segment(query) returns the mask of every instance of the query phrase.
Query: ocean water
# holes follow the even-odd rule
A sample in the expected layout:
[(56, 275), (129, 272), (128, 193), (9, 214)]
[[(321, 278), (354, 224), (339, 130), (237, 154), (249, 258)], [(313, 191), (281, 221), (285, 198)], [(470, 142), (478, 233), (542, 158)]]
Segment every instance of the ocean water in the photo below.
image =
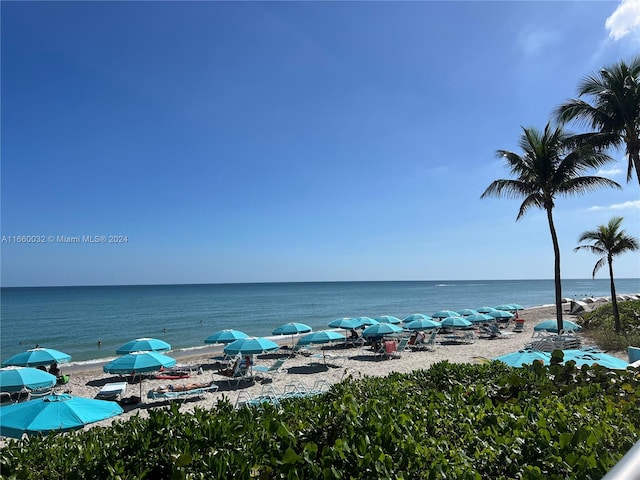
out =
[[(5, 288), (0, 289), (0, 358), (4, 359), (37, 345), (58, 349), (71, 355), (73, 362), (83, 362), (115, 357), (115, 348), (132, 339), (142, 337), (160, 338), (170, 343), (174, 349), (201, 348), (207, 335), (224, 328), (234, 328), (256, 336), (271, 336), (272, 330), (281, 324), (294, 321), (308, 324), (315, 330), (325, 329), (330, 321), (343, 317), (392, 315), (401, 319), (412, 313), (430, 314), (442, 309), (456, 310), (509, 303), (517, 303), (529, 307), (554, 303), (554, 282), (550, 280), (521, 280), (487, 281), (470, 281), (348, 282), (181, 285), (70, 287)], [(563, 280), (563, 297), (575, 299), (610, 295), (609, 281), (605, 279)], [(615, 286), (618, 294), (640, 294), (640, 279), (618, 279)]]

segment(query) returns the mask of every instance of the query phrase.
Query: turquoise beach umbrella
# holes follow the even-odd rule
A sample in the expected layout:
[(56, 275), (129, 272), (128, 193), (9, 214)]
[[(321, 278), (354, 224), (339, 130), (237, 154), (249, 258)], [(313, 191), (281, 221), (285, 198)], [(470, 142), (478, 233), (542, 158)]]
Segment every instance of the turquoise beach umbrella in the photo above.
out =
[(515, 311), (517, 310), (514, 305), (510, 304), (505, 304), (504, 305), (500, 305), (493, 307), (497, 310), (506, 311), (512, 312), (510, 311)]
[(477, 310), (469, 309), (463, 309), (463, 310), (456, 312), (459, 314), (457, 315), (468, 317), (466, 316), (477, 315), (479, 312)]
[(299, 345), (319, 344), (328, 343), (345, 340), (345, 336), (337, 332), (328, 330), (321, 331), (310, 333), (300, 338), (298, 342)]
[(444, 319), (448, 317), (459, 317), (459, 316), (458, 312), (453, 311), (449, 310), (441, 310), (431, 315), (433, 319), (434, 318), (439, 318)]
[(405, 317), (403, 320), (404, 323), (407, 323), (412, 322), (416, 320), (432, 320), (432, 317), (427, 315), (418, 313), (414, 313)]
[[(541, 322), (534, 327), (534, 331), (546, 331), (556, 333), (558, 333), (557, 320), (553, 319), (554, 320), (546, 320)], [(578, 331), (582, 329), (580, 325), (568, 320), (563, 320), (563, 329), (567, 331)]]
[(512, 318), (515, 316), (511, 313), (503, 310), (497, 310), (489, 312), (486, 314), (496, 319), (507, 319)]
[(364, 317), (359, 317), (355, 318), (356, 321), (360, 321), (362, 327), (363, 326), (368, 326), (377, 324), (381, 323), (379, 321), (366, 316)]
[(309, 333), (313, 328), (305, 324), (301, 323), (290, 322), (282, 325), (275, 329), (272, 333), (274, 335), (293, 335), (301, 333)]
[(124, 344), (117, 348), (116, 353), (119, 354), (126, 354), (141, 351), (146, 351), (167, 352), (171, 350), (171, 345), (161, 340), (152, 338), (139, 338)]
[(328, 325), (329, 327), (347, 329), (351, 330), (359, 328), (363, 325), (360, 320), (353, 318), (341, 318), (331, 321)]
[(91, 399), (79, 397), (73, 397), (67, 394), (52, 395), (39, 399), (7, 406), (0, 408), (0, 435), (15, 438), (21, 438), (23, 434), (31, 435), (40, 433), (61, 432), (80, 428), (85, 425), (118, 415), (123, 413), (123, 409), (115, 402)]
[(54, 349), (38, 347), (15, 355), (3, 362), (3, 366), (21, 366), (25, 367), (44, 366), (54, 363), (65, 363), (71, 361), (71, 356), (67, 354)]
[(440, 322), (428, 319), (419, 319), (408, 323), (403, 326), (409, 330), (426, 330), (438, 328), (441, 328), (442, 326)]
[(513, 367), (520, 367), (531, 364), (535, 361), (540, 361), (545, 365), (550, 365), (551, 353), (526, 349), (496, 357), (495, 359)]
[(399, 324), (403, 321), (399, 319), (398, 318), (393, 316), (385, 315), (386, 316), (382, 316), (374, 318), (376, 320), (381, 323)]
[(18, 392), (25, 388), (33, 390), (52, 387), (57, 383), (57, 378), (53, 375), (39, 369), (24, 367), (6, 367), (0, 369), (0, 392)]
[(472, 326), (472, 322), (462, 317), (458, 316), (451, 316), (444, 319), (440, 322), (442, 327), (449, 328), (464, 328)]
[(490, 315), (486, 314), (478, 313), (478, 314), (466, 316), (464, 318), (473, 323), (480, 323), (491, 322), (495, 320), (495, 318)]
[(109, 362), (103, 366), (104, 373), (119, 374), (128, 374), (135, 375), (141, 373), (145, 373), (152, 372), (171, 367), (176, 364), (176, 360), (161, 353), (149, 351), (145, 352), (133, 352), (120, 357)]
[(205, 339), (203, 343), (212, 344), (228, 344), (240, 339), (245, 339), (250, 337), (245, 333), (237, 330), (231, 329), (225, 329), (214, 333)]
[(393, 324), (387, 323), (381, 323), (372, 325), (364, 329), (362, 335), (364, 338), (368, 338), (381, 337), (385, 335), (389, 335), (399, 333), (403, 331), (403, 329)]
[(249, 338), (237, 340), (227, 345), (223, 350), (226, 355), (253, 355), (275, 350), (279, 348), (278, 344), (264, 337), (249, 337)]
[(492, 307), (486, 306), (482, 306), (482, 307), (475, 309), (480, 313), (488, 314), (488, 313), (496, 311), (496, 309)]

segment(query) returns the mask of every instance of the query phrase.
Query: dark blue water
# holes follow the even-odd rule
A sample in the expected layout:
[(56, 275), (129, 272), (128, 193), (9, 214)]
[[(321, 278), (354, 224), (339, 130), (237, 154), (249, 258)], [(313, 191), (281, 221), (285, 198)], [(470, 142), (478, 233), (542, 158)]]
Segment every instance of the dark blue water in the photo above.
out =
[[(293, 321), (305, 323), (317, 330), (325, 328), (332, 319), (344, 317), (392, 315), (402, 318), (412, 313), (430, 314), (442, 309), (455, 310), (515, 302), (527, 307), (554, 303), (554, 286), (552, 280), (511, 280), (507, 281), (343, 282), (189, 285), (69, 287), (1, 288), (1, 314), (0, 357), (4, 359), (38, 344), (60, 350), (71, 355), (74, 362), (113, 357), (118, 346), (136, 337), (156, 337), (169, 342), (175, 350), (203, 346), (203, 339), (215, 331), (225, 328), (235, 328), (257, 336), (270, 335), (274, 328), (284, 323)], [(593, 280), (563, 280), (563, 297), (579, 299), (588, 296), (610, 296), (607, 279)], [(618, 294), (634, 294), (640, 292), (640, 279), (620, 279), (615, 282)]]

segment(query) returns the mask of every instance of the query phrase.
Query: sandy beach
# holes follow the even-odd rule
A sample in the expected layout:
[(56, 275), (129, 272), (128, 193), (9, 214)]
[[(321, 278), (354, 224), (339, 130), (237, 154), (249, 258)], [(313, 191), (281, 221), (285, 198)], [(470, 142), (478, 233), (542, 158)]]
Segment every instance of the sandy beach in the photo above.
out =
[[(551, 304), (524, 310), (519, 316), (525, 320), (523, 333), (513, 333), (513, 323), (502, 331), (508, 334), (496, 339), (477, 338), (472, 344), (449, 344), (439, 341), (431, 351), (403, 351), (397, 358), (379, 359), (369, 347), (342, 348), (328, 347), (326, 360), (319, 356), (297, 355), (287, 358), (279, 372), (259, 377), (254, 383), (243, 381), (236, 385), (235, 381), (229, 384), (226, 377), (218, 373), (220, 365), (214, 358), (221, 355), (223, 346), (217, 345), (201, 349), (170, 353), (181, 365), (188, 364), (202, 367), (199, 373), (195, 373), (189, 378), (169, 380), (146, 377), (142, 384), (141, 404), (124, 406), (125, 413), (115, 418), (91, 425), (108, 425), (115, 421), (124, 421), (134, 415), (147, 416), (149, 409), (162, 407), (168, 405), (168, 401), (147, 399), (147, 392), (160, 386), (215, 382), (220, 387), (217, 392), (207, 393), (199, 398), (195, 397), (181, 403), (181, 410), (186, 412), (196, 408), (209, 409), (224, 397), (234, 405), (240, 400), (259, 395), (266, 384), (278, 391), (291, 384), (312, 386), (319, 381), (334, 384), (350, 376), (357, 378), (364, 376), (385, 376), (392, 372), (408, 372), (419, 369), (424, 369), (435, 363), (446, 360), (453, 363), (476, 363), (521, 349), (532, 340), (533, 327), (542, 320), (554, 318), (555, 307)], [(124, 377), (103, 373), (101, 364), (69, 365), (63, 371), (71, 376), (69, 383), (58, 388), (59, 392), (69, 392), (75, 396), (94, 398), (105, 384), (118, 381), (127, 381)], [(271, 366), (281, 354), (262, 354), (254, 357), (255, 365)], [(140, 396), (140, 385), (137, 379), (135, 383), (128, 383), (126, 396)], [(576, 316), (565, 313), (564, 320), (575, 320)], [(292, 337), (283, 337), (283, 344), (290, 344)], [(312, 353), (322, 353), (319, 347)], [(624, 351), (617, 354), (624, 359)]]

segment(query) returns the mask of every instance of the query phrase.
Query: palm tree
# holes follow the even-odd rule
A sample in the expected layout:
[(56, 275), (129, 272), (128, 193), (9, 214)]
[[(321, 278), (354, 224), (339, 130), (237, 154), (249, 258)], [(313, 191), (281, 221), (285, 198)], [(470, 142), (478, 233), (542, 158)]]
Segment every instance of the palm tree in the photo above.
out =
[(622, 217), (614, 217), (609, 220), (608, 225), (600, 225), (594, 230), (582, 232), (578, 242), (586, 242), (590, 241), (593, 243), (586, 245), (578, 245), (573, 251), (584, 250), (588, 250), (597, 255), (602, 255), (595, 265), (592, 275), (594, 279), (598, 270), (607, 263), (609, 268), (610, 283), (614, 317), (614, 327), (617, 333), (621, 330), (620, 318), (615, 289), (613, 273), (613, 260), (614, 256), (633, 251), (638, 250), (640, 246), (637, 239), (626, 234), (625, 230), (619, 230), (623, 219)]
[(577, 120), (604, 134), (609, 135), (608, 145), (617, 147), (625, 144), (628, 158), (627, 182), (631, 181), (633, 168), (640, 185), (640, 55), (628, 64), (623, 61), (600, 70), (599, 74), (586, 76), (578, 86), (578, 97), (586, 96), (591, 98), (592, 104), (580, 99), (570, 99), (556, 109), (557, 118), (562, 122)]
[(552, 214), (556, 197), (583, 193), (601, 187), (621, 187), (615, 182), (606, 178), (595, 176), (580, 176), (587, 170), (597, 168), (614, 160), (588, 142), (589, 135), (571, 136), (560, 127), (552, 128), (548, 122), (543, 132), (533, 128), (524, 128), (519, 143), (524, 155), (498, 149), (497, 155), (505, 160), (515, 179), (501, 179), (493, 181), (480, 198), (491, 196), (514, 198), (524, 198), (516, 220), (520, 220), (531, 207), (545, 209), (553, 244), (555, 263), (555, 293), (556, 313), (559, 331), (563, 329), (560, 266), (560, 251)]

